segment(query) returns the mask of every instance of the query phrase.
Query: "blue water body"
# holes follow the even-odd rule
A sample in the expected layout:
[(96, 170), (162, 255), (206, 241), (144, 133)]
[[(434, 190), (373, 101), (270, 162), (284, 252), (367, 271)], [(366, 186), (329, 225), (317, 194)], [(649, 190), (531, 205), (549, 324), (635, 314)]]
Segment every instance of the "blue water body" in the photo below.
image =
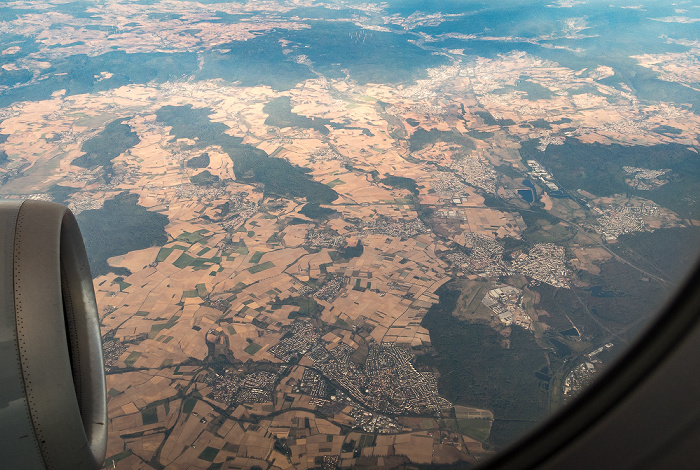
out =
[(604, 289), (600, 286), (593, 286), (593, 287), (585, 289), (586, 290), (590, 292), (594, 297), (601, 298), (611, 298), (616, 296), (615, 292), (603, 290)]
[[(538, 201), (538, 197), (536, 188), (534, 184), (529, 179), (525, 179), (522, 184), (530, 189), (532, 201), (527, 201), (530, 202), (536, 202)], [(521, 196), (525, 197), (521, 192)]]
[(554, 346), (557, 355), (561, 357), (565, 357), (569, 355), (572, 351), (570, 347), (564, 343), (554, 338), (549, 338), (550, 343)]
[(534, 195), (532, 190), (530, 189), (519, 189), (520, 190), (517, 190), (518, 194), (526, 201), (530, 203), (534, 202)]
[(539, 379), (543, 381), (548, 382), (551, 378), (550, 376), (541, 372), (537, 371), (536, 373), (535, 371), (535, 376)]

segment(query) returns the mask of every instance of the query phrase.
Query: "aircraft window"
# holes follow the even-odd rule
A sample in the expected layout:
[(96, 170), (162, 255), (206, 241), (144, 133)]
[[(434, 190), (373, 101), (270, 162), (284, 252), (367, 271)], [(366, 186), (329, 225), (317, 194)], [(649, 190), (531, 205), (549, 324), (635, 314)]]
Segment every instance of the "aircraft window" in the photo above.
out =
[(399, 1), (37, 0), (4, 2), (0, 9), (0, 198), (63, 202), (77, 217), (90, 261), (102, 329), (107, 387), (109, 436), (105, 466), (112, 468), (402, 468), (408, 465), (476, 465), (570, 402), (633, 342), (680, 284), (699, 254), (700, 9), (696, 2), (550, 1), (464, 2)]

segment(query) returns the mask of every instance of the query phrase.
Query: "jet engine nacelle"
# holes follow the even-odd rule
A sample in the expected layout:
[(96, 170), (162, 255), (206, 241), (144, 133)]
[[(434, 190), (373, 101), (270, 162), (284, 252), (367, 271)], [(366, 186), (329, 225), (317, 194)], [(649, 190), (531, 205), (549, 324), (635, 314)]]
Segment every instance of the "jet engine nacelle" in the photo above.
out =
[(79, 227), (72, 213), (62, 205), (40, 201), (0, 201), (0, 467), (10, 469), (95, 469), (102, 466), (105, 455), (107, 434), (105, 381), (99, 320), (90, 270)]

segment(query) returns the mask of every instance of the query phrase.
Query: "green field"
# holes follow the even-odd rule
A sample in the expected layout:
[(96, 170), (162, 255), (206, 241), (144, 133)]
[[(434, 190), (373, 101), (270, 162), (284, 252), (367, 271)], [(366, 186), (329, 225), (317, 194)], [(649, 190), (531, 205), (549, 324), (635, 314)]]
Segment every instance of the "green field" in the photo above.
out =
[(266, 241), (266, 243), (271, 244), (278, 244), (282, 241), (279, 237), (277, 233), (273, 233)]
[(161, 262), (165, 261), (175, 248), (174, 247), (170, 247), (166, 248), (165, 247), (161, 248), (156, 258), (156, 262)]
[(247, 346), (244, 350), (244, 351), (250, 355), (254, 355), (263, 347), (253, 342)]
[(207, 446), (202, 452), (199, 456), (198, 458), (209, 462), (213, 462), (214, 458), (218, 455), (219, 451), (219, 449)]
[(483, 443), (489, 436), (492, 424), (492, 421), (488, 419), (459, 419), (457, 420), (460, 430), (463, 434), (473, 438)]
[(184, 253), (172, 264), (175, 266), (182, 269), (190, 265), (194, 260), (194, 258), (185, 253)]
[(326, 184), (330, 187), (332, 188), (336, 186), (346, 184), (345, 182), (338, 178), (334, 180)]
[(110, 465), (111, 466), (112, 466), (118, 462), (132, 455), (132, 451), (127, 449), (127, 450), (121, 452), (117, 454), (111, 456), (106, 459), (105, 460), (105, 465), (108, 469)]
[(184, 400), (183, 405), (183, 413), (191, 413), (193, 410), (197, 402), (197, 398), (189, 397)]
[(175, 240), (186, 242), (192, 244), (200, 241), (205, 237), (201, 234), (207, 231), (203, 229), (193, 233), (188, 232), (184, 232), (177, 236)]
[(299, 307), (298, 311), (289, 313), (289, 318), (293, 318), (301, 316), (304, 317), (310, 317), (320, 315), (324, 307), (320, 305), (311, 297), (301, 296), (296, 297), (292, 296), (281, 300), (274, 301), (271, 306), (274, 310), (284, 305), (291, 305)]
[(148, 336), (149, 339), (155, 339), (161, 330), (168, 329), (175, 325), (178, 317), (173, 317), (165, 323), (157, 324), (152, 325), (151, 329)]
[(169, 328), (171, 325), (165, 324), (157, 324), (152, 326), (148, 336), (149, 336), (149, 339), (154, 339), (161, 330)]
[(130, 354), (124, 362), (127, 367), (132, 367), (141, 355), (143, 353), (134, 351), (130, 353)]
[(231, 290), (227, 291), (233, 294), (237, 294), (241, 292), (246, 288), (248, 287), (248, 285), (244, 283), (240, 282), (238, 282)]
[(251, 257), (249, 261), (251, 264), (255, 264), (259, 263), (262, 257), (264, 256), (265, 252), (257, 251), (251, 256)]
[(361, 448), (368, 447), (372, 447), (375, 445), (376, 437), (375, 435), (367, 434), (363, 434), (360, 438), (358, 443), (358, 447)]
[(474, 314), (478, 308), (481, 304), (481, 302), (484, 298), (487, 293), (486, 289), (480, 286), (469, 303), (466, 308), (467, 313)]
[(126, 289), (131, 286), (131, 284), (127, 282), (125, 282), (123, 276), (122, 278), (121, 276), (114, 279), (113, 284), (115, 283), (119, 285), (120, 291), (122, 291)]
[(143, 424), (144, 425), (154, 424), (158, 422), (157, 412), (157, 408), (154, 406), (148, 406), (141, 412), (142, 416)]
[(250, 268), (248, 268), (248, 270), (251, 274), (255, 274), (271, 268), (276, 266), (270, 261), (266, 261), (266, 262), (254, 266)]

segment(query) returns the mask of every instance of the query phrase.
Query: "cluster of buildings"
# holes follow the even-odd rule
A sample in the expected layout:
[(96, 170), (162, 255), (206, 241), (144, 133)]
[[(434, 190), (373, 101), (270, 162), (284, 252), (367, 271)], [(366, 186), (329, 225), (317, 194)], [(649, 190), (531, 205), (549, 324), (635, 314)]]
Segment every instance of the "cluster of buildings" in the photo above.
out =
[(596, 356), (602, 352), (613, 347), (614, 343), (607, 343), (602, 346), (594, 350), (587, 354), (587, 359), (577, 366), (565, 377), (562, 383), (562, 391), (567, 399), (576, 395), (582, 390), (592, 383), (595, 375), (600, 369), (602, 365), (602, 361)]
[(338, 468), (340, 463), (340, 455), (325, 455), (321, 457), (322, 461), (321, 466), (321, 470), (334, 470)]
[(504, 250), (503, 246), (491, 237), (471, 232), (464, 234), (467, 252), (457, 252), (451, 253), (446, 256), (451, 263), (467, 272), (471, 272), (479, 275), (483, 277), (496, 277), (507, 273), (507, 266), (503, 259), (503, 254)]
[(307, 356), (315, 362), (314, 366), (323, 373), (323, 375), (331, 380), (352, 397), (353, 401), (366, 408), (371, 407), (366, 396), (361, 392), (365, 382), (363, 373), (354, 363), (347, 361), (340, 361), (334, 356), (328, 352), (323, 344), (319, 343)]
[(303, 283), (295, 278), (292, 278), (292, 284), (295, 286), (290, 290), (297, 295), (302, 296), (306, 296), (311, 295), (314, 291), (313, 287), (312, 287), (307, 284)]
[(327, 382), (322, 376), (322, 375), (315, 371), (310, 369), (305, 369), (303, 373), (301, 381), (293, 389), (293, 393), (302, 393), (316, 398), (327, 399), (329, 395), (328, 391)]
[(576, 395), (582, 390), (592, 383), (595, 375), (599, 370), (602, 363), (596, 356), (605, 350), (613, 347), (614, 343), (608, 343), (587, 354), (587, 358), (580, 364), (575, 367), (564, 379), (562, 385), (562, 390), (565, 397), (570, 398)]
[[(558, 191), (559, 189), (558, 185), (554, 181), (553, 177), (538, 161), (531, 159), (526, 161), (528, 165), (531, 169), (528, 173), (531, 177), (537, 180), (550, 190), (554, 191)], [(557, 143), (557, 145), (563, 145), (563, 140), (561, 143)], [(551, 144), (555, 142), (548, 142)]]
[(478, 157), (472, 156), (465, 156), (454, 162), (451, 167), (455, 172), (469, 184), (480, 188), (488, 192), (495, 193), (498, 174), (494, 170), (491, 166), (480, 161)]
[[(571, 274), (566, 265), (564, 247), (551, 243), (545, 243), (537, 244), (528, 252), (517, 251), (512, 254), (513, 260), (510, 264), (503, 260), (504, 247), (494, 238), (471, 232), (464, 234), (466, 251), (453, 252), (446, 255), (447, 260), (456, 267), (483, 277), (496, 277), (511, 274), (525, 275), (536, 281), (547, 283), (555, 287), (568, 287), (568, 280)], [(521, 320), (527, 323), (527, 319), (523, 318)]]
[(115, 339), (111, 339), (103, 341), (103, 354), (105, 367), (105, 371), (108, 372), (113, 369), (116, 365), (121, 355), (127, 351), (128, 347), (127, 345)]
[[(445, 114), (447, 110), (440, 106), (432, 105), (424, 101), (420, 101), (411, 105), (404, 109), (404, 113), (411, 113), (419, 115), (438, 116)], [(422, 88), (420, 93), (411, 97), (415, 98), (428, 97), (435, 94), (431, 88)]]
[(487, 307), (492, 310), (501, 322), (507, 326), (515, 324), (526, 329), (532, 329), (532, 320), (522, 307), (523, 291), (511, 286), (502, 286), (491, 290), (482, 298), (482, 303)]
[[(359, 366), (350, 359), (356, 349), (345, 343), (340, 343), (329, 351), (326, 344), (308, 322), (298, 322), (291, 337), (280, 342), (281, 346), (275, 346), (269, 350), (281, 359), (288, 358), (295, 354), (303, 354), (314, 363), (314, 369), (307, 369), (300, 380), (293, 388), (293, 392), (307, 394), (314, 398), (319, 406), (338, 404), (343, 400), (354, 407), (352, 415), (357, 421), (357, 426), (369, 432), (396, 432), (398, 424), (383, 415), (428, 414), (439, 415), (442, 411), (451, 407), (450, 402), (439, 396), (436, 379), (431, 372), (418, 372), (412, 364), (413, 355), (405, 349), (392, 345), (370, 345), (364, 364)], [(263, 384), (257, 384), (258, 398), (263, 399), (265, 392), (272, 391)], [(334, 393), (329, 397), (328, 380), (334, 384)], [(243, 391), (250, 377), (248, 375), (240, 387)], [(238, 392), (238, 402), (248, 396)]]
[(309, 56), (303, 55), (305, 54), (301, 54), (294, 57), (294, 61), (299, 64), (306, 65), (311, 65), (312, 63), (308, 57)]
[(257, 206), (247, 208), (240, 211), (235, 214), (221, 224), (223, 228), (227, 230), (232, 231), (236, 229), (243, 224), (250, 218), (258, 212)]
[(349, 414), (354, 420), (353, 427), (361, 429), (366, 432), (370, 433), (389, 434), (394, 434), (402, 430), (402, 426), (393, 419), (387, 416), (375, 413), (355, 406)]
[[(415, 85), (408, 86), (401, 90), (401, 96), (405, 102), (405, 112), (434, 117), (438, 117), (448, 112), (447, 108), (442, 106), (430, 104), (431, 103), (440, 102), (437, 90), (441, 88), (446, 82), (459, 76), (466, 76), (467, 70), (459, 65), (453, 63), (452, 65), (445, 65), (427, 69), (428, 78), (415, 81)], [(398, 106), (387, 107), (387, 112), (396, 115), (401, 114), (398, 110)], [(421, 33), (423, 39), (419, 40), (410, 40), (408, 41), (418, 44), (421, 40), (429, 38), (425, 33)]]
[(438, 195), (451, 197), (455, 196), (459, 197), (463, 197), (462, 195), (467, 194), (467, 186), (458, 178), (453, 173), (447, 172), (439, 171), (435, 173), (435, 178), (431, 182), (432, 189), (435, 190)]
[[(313, 371), (307, 369), (304, 373), (303, 384), (305, 385), (299, 390), (311, 390), (312, 399), (309, 404), (315, 404), (319, 406), (319, 411), (324, 414), (331, 415), (335, 414), (350, 407), (350, 411), (346, 411), (349, 417), (353, 418), (352, 427), (369, 433), (388, 434), (395, 434), (401, 431), (403, 427), (392, 417), (379, 413), (373, 411), (356, 403), (342, 389), (336, 389), (331, 397), (326, 393), (325, 398), (316, 398), (319, 392), (324, 391), (320, 383), (326, 384), (325, 380), (318, 374)], [(317, 377), (306, 381), (307, 373), (310, 379), (315, 373)]]
[(468, 220), (467, 211), (465, 210), (441, 209), (435, 212), (436, 216), (441, 218), (452, 219)]
[(75, 215), (87, 210), (99, 209), (103, 207), (104, 203), (104, 199), (98, 199), (94, 198), (87, 194), (80, 193), (71, 198), (68, 207), (73, 213)]
[(572, 397), (592, 383), (594, 375), (596, 372), (596, 365), (590, 361), (584, 361), (572, 370), (565, 378), (562, 384), (562, 390), (565, 397), (568, 398)]
[(649, 190), (656, 189), (669, 181), (661, 177), (672, 170), (668, 169), (654, 170), (628, 166), (623, 166), (623, 171), (631, 177), (625, 180), (625, 182), (634, 189), (643, 190)]
[[(228, 196), (226, 189), (212, 186), (201, 186), (188, 183), (173, 186), (176, 198), (187, 199), (196, 199), (200, 198), (213, 199), (219, 199)], [(154, 189), (163, 189), (159, 187), (154, 187)]]
[(223, 221), (221, 224), (223, 228), (230, 231), (234, 230), (244, 223), (250, 218), (254, 216), (259, 210), (258, 202), (250, 201), (248, 192), (242, 192), (234, 193), (226, 197), (228, 205), (228, 212), (225, 214), (222, 213)]
[(452, 17), (458, 15), (452, 14), (444, 14), (440, 12), (427, 14), (417, 11), (404, 18), (397, 14), (390, 16), (385, 16), (384, 19), (385, 23), (393, 24), (404, 28), (404, 30), (409, 31), (420, 26), (438, 26)]
[(67, 175), (66, 181), (73, 183), (79, 183), (81, 186), (90, 184), (96, 181), (96, 171), (94, 170), (81, 169), (81, 170), (76, 172), (72, 172)]
[(336, 298), (341, 291), (345, 285), (345, 278), (341, 275), (335, 274), (327, 278), (325, 282), (313, 295), (315, 298), (326, 301), (331, 302)]
[[(544, 152), (549, 145), (563, 145), (565, 142), (565, 137), (561, 135), (554, 135), (551, 130), (546, 130), (540, 137), (539, 141), (538, 150)], [(532, 167), (531, 161), (537, 163), (533, 160), (529, 160), (528, 163)]]
[(438, 415), (441, 411), (452, 406), (449, 401), (439, 396), (437, 386), (437, 381), (432, 372), (418, 372), (413, 366), (412, 362), (413, 356), (406, 349), (390, 345), (372, 345), (369, 350), (364, 369), (367, 380), (365, 392), (371, 396), (380, 396), (382, 401), (389, 402), (385, 407), (380, 400), (380, 411), (407, 414), (423, 414), (430, 413)]
[(345, 245), (346, 241), (346, 237), (339, 235), (334, 231), (322, 230), (308, 230), (306, 237), (311, 247), (318, 248), (339, 248)]
[(211, 387), (212, 391), (210, 397), (220, 403), (229, 404), (233, 403), (240, 384), (240, 376), (230, 369), (221, 374), (212, 371), (205, 377), (205, 383)]
[(405, 349), (392, 345), (371, 345), (366, 360), (361, 368), (349, 359), (354, 352), (354, 348), (342, 343), (329, 352), (320, 342), (307, 356), (315, 362), (314, 367), (348, 394), (354, 403), (360, 406), (365, 412), (369, 411), (392, 415), (415, 414), (432, 414), (439, 415), (441, 411), (450, 407), (450, 402), (438, 395), (437, 381), (431, 372), (420, 373), (412, 365), (413, 356)]
[(305, 321), (295, 321), (292, 326), (291, 336), (282, 339), (275, 345), (269, 349), (269, 352), (282, 361), (287, 362), (295, 355), (302, 355), (308, 351), (319, 340), (320, 336), (309, 322)]
[(314, 150), (309, 153), (310, 161), (312, 163), (318, 161), (326, 161), (337, 160), (344, 161), (348, 159), (330, 148), (326, 148), (324, 149)]
[(138, 165), (123, 161), (113, 162), (113, 172), (109, 178), (107, 178), (107, 184), (100, 187), (104, 189), (120, 189), (122, 184), (136, 184), (141, 179), (142, 175), (140, 171), (140, 167)]
[(361, 228), (361, 235), (376, 234), (381, 234), (394, 237), (409, 238), (420, 234), (429, 232), (431, 230), (418, 219), (395, 221), (384, 219), (376, 220), (363, 221)]
[(598, 216), (595, 220), (594, 229), (599, 233), (608, 241), (614, 241), (621, 235), (625, 233), (644, 231), (646, 230), (645, 224), (643, 216), (651, 216), (659, 214), (659, 207), (653, 204), (644, 204), (641, 206), (632, 206), (624, 205), (610, 206), (604, 209), (594, 207), (593, 210)]
[(266, 371), (259, 371), (243, 375), (239, 374), (234, 371), (229, 369), (222, 374), (211, 372), (204, 379), (205, 383), (211, 387), (211, 391), (209, 397), (220, 403), (230, 405), (233, 403), (267, 403), (272, 401), (272, 393), (275, 387), (277, 381), (278, 375), (272, 372)]
[[(618, 121), (609, 122), (601, 126), (602, 131), (616, 134), (629, 135), (639, 135), (645, 132), (644, 126), (641, 121), (636, 121), (632, 119), (622, 119)], [(619, 97), (627, 100), (631, 103), (635, 102), (636, 98), (633, 94), (620, 91), (618, 93)], [(629, 107), (624, 105), (613, 106), (614, 110), (620, 112), (621, 115), (630, 114)]]
[(240, 383), (240, 388), (235, 401), (242, 403), (264, 403), (272, 401), (272, 395), (277, 379), (277, 374), (267, 371), (260, 371), (247, 374)]
[(566, 266), (565, 257), (565, 251), (563, 247), (552, 243), (540, 243), (531, 248), (528, 253), (513, 254), (513, 261), (510, 269), (514, 273), (525, 275), (535, 280), (557, 287), (569, 288), (568, 280), (571, 274), (569, 270)]
[(46, 193), (34, 193), (30, 194), (8, 194), (2, 195), (2, 199), (11, 199), (24, 200), (22, 199), (37, 200), (51, 202), (53, 201), (52, 197)]

